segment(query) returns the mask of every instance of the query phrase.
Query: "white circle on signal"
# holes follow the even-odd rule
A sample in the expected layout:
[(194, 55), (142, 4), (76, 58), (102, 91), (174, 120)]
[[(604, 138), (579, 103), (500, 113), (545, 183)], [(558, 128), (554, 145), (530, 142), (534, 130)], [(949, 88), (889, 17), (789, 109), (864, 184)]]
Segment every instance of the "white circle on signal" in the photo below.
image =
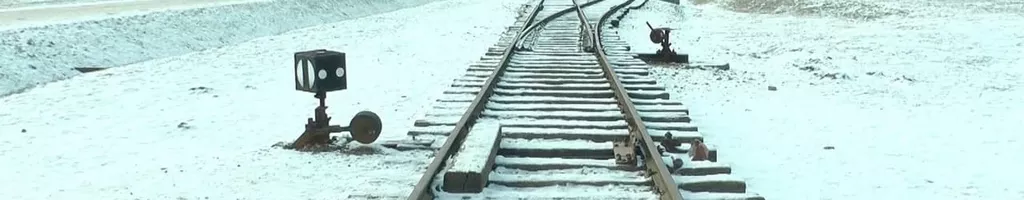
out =
[(319, 70), (317, 74), (320, 79), (326, 79), (327, 77), (327, 71), (323, 69)]
[(342, 68), (337, 68), (336, 71), (336, 76), (339, 77), (339, 78), (344, 76), (345, 74), (345, 70)]

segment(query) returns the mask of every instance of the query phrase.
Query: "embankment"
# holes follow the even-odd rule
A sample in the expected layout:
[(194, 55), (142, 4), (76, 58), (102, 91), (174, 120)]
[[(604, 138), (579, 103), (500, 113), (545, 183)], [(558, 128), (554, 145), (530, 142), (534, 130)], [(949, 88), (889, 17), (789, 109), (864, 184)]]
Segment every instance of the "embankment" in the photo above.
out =
[(290, 30), (382, 13), (425, 4), (439, 0), (289, 0), (250, 3), (182, 10), (167, 11), (66, 24), (61, 24), (0, 31), (0, 97), (27, 90), (37, 85), (69, 78), (81, 74), (73, 68), (80, 67), (115, 67), (147, 60), (177, 55), (235, 44), (260, 37), (279, 34)]

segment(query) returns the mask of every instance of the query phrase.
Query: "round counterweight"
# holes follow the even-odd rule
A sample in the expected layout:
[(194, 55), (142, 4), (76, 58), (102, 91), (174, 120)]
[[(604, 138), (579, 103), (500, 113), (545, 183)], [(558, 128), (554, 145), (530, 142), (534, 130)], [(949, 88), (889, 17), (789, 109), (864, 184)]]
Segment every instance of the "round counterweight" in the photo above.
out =
[(356, 114), (352, 119), (350, 123), (350, 131), (353, 138), (357, 141), (364, 144), (368, 144), (374, 142), (379, 136), (382, 129), (382, 124), (380, 119), (375, 113), (368, 111), (363, 111)]
[(656, 44), (658, 44), (662, 42), (665, 37), (665, 34), (664, 29), (658, 28), (660, 29), (655, 29), (651, 31), (649, 36), (651, 41)]

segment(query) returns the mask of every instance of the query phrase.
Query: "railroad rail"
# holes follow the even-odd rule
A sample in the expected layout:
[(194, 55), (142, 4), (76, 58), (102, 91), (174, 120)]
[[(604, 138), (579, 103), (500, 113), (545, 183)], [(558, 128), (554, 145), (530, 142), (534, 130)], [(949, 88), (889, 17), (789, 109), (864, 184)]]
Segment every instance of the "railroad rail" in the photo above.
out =
[(714, 155), (707, 161), (690, 161), (688, 142), (663, 143), (669, 141), (703, 139), (696, 126), (690, 123), (689, 110), (682, 103), (669, 100), (669, 94), (648, 75), (648, 64), (632, 57), (627, 44), (619, 39), (610, 20), (627, 6), (646, 3), (632, 0), (594, 0), (580, 4), (574, 0), (535, 0), (536, 4), (525, 5), (518, 19), (479, 62), (470, 66), (465, 76), (457, 79), (426, 115), (425, 119), (417, 120), (409, 136), (446, 138), (410, 195), (411, 200), (456, 198), (539, 199), (569, 198), (578, 199), (764, 199), (756, 194), (746, 192), (746, 182), (730, 175), (731, 167), (717, 162)]

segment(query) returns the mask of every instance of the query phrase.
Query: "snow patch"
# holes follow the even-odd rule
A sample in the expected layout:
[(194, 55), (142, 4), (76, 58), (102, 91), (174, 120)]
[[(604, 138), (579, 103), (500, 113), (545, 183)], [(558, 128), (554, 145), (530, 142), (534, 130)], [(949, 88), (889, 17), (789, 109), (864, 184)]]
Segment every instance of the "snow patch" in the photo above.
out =
[(480, 170), (486, 170), (484, 166), (487, 164), (489, 159), (498, 147), (497, 144), (501, 134), (500, 124), (495, 120), (481, 120), (475, 123), (464, 140), (456, 156), (453, 157), (450, 171), (455, 172), (473, 172), (480, 173)]
[(613, 146), (612, 142), (595, 142), (587, 140), (574, 140), (552, 139), (531, 139), (509, 138), (501, 140), (500, 146), (504, 149), (542, 149), (546, 150), (561, 149), (579, 149), (602, 150), (611, 149)]
[[(653, 25), (679, 28), (672, 32), (673, 46), (691, 55), (692, 60), (730, 62), (731, 70), (700, 70), (655, 67), (652, 71), (674, 96), (691, 107), (691, 114), (708, 142), (715, 142), (720, 152), (719, 161), (731, 163), (734, 175), (747, 181), (748, 190), (764, 195), (768, 199), (983, 199), (1024, 199), (1024, 189), (1005, 184), (1023, 176), (1021, 156), (1009, 152), (1024, 152), (1024, 135), (1018, 134), (1024, 127), (1024, 92), (1024, 71), (1021, 67), (1023, 34), (1012, 27), (1024, 27), (1020, 1), (1007, 0), (932, 1), (922, 0), (892, 0), (871, 2), (907, 10), (909, 14), (866, 21), (854, 21), (831, 17), (738, 13), (710, 5), (673, 5), (657, 1), (650, 1), (647, 7), (632, 11), (623, 19), (619, 33), (637, 49), (655, 47), (647, 38), (646, 20)], [(973, 162), (950, 164), (950, 158), (966, 158)]]
[(541, 170), (535, 171), (516, 169), (512, 169), (504, 167), (496, 167), (490, 175), (490, 180), (494, 182), (572, 182), (576, 183), (593, 182), (633, 183), (641, 184), (651, 180), (647, 177), (643, 176), (642, 172), (618, 170), (603, 168), (586, 167), (571, 169)]
[(722, 8), (733, 11), (745, 13), (778, 14), (809, 15), (836, 17), (867, 20), (876, 19), (896, 15), (906, 15), (908, 12), (897, 7), (884, 6), (868, 0), (691, 0), (697, 4), (702, 4), (713, 3)]
[[(67, 24), (54, 24), (46, 26), (0, 31), (4, 36), (0, 41), (0, 96), (6, 96), (38, 85), (79, 75), (73, 68), (80, 67), (116, 67), (158, 58), (185, 54), (239, 43), (259, 37), (278, 34), (291, 30), (331, 22), (361, 17), (429, 3), (437, 0), (376, 1), (372, 0), (339, 1), (301, 0), (297, 1), (278, 1), (238, 4), (224, 6), (162, 12)], [(183, 65), (176, 68), (186, 68), (197, 67)], [(322, 41), (329, 43), (338, 38)]]

